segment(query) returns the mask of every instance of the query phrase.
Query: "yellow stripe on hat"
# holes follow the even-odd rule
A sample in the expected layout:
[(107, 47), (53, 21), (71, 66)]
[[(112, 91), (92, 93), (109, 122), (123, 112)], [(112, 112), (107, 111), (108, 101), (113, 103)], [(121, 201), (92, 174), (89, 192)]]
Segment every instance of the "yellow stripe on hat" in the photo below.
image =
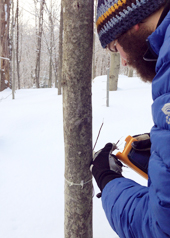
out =
[(104, 22), (104, 20), (118, 9), (118, 8), (123, 6), (123, 4), (126, 4), (126, 0), (119, 0), (119, 1), (109, 8), (103, 15), (99, 17), (96, 23), (97, 27)]

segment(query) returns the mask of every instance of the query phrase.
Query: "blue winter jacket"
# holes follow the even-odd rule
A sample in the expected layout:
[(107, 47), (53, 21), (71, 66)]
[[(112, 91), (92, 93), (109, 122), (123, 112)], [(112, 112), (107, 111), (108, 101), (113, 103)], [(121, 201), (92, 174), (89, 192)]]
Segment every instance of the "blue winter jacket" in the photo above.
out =
[(154, 125), (151, 131), (151, 140), (152, 144), (151, 149), (151, 154), (148, 171), (148, 187), (144, 187), (129, 179), (123, 178), (118, 178), (111, 181), (104, 188), (102, 195), (102, 203), (108, 220), (111, 226), (121, 238), (161, 238), (170, 237), (170, 11), (166, 17), (152, 35), (150, 35), (148, 39), (151, 47), (158, 56), (156, 67), (156, 77), (153, 79), (152, 88), (153, 101), (152, 110)]

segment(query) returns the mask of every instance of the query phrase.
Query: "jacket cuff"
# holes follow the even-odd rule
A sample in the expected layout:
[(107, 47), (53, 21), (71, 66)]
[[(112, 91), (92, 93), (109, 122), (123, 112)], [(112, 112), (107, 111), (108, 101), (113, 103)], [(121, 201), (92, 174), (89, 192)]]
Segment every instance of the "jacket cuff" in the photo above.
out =
[(119, 178), (124, 177), (122, 175), (115, 172), (111, 170), (100, 170), (98, 169), (94, 166), (93, 165), (92, 172), (92, 173), (95, 179), (97, 184), (101, 191), (102, 193), (102, 191), (106, 185), (107, 183), (116, 178)]

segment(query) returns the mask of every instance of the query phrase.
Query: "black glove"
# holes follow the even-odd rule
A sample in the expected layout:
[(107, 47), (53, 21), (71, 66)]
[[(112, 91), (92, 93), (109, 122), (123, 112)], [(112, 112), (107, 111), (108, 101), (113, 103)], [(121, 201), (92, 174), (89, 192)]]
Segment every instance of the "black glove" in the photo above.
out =
[(150, 146), (151, 148), (150, 134), (148, 133), (143, 134), (134, 136), (133, 137), (138, 140), (132, 143), (132, 148), (133, 148), (130, 152), (128, 156), (130, 161), (136, 166), (140, 169), (147, 174), (148, 172), (148, 166), (150, 155)]
[[(121, 173), (122, 173), (122, 163), (118, 160), (116, 156), (112, 154), (111, 153), (113, 149), (113, 144), (111, 143), (107, 143), (104, 148), (94, 154), (94, 156), (90, 169), (95, 179), (97, 184), (101, 191), (101, 193), (107, 183), (116, 178), (118, 178), (123, 177)], [(100, 196), (99, 194), (98, 198)]]
[(150, 138), (150, 134), (148, 133), (143, 134), (134, 136), (133, 137), (138, 141), (134, 141), (132, 144), (132, 146), (135, 150), (144, 151), (149, 151), (150, 153), (151, 143)]

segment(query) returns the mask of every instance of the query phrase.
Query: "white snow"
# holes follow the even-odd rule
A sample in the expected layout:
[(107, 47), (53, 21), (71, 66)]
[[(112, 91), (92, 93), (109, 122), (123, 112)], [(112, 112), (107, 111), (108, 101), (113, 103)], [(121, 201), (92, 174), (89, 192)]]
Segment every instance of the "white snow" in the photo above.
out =
[(8, 17), (7, 4), (4, 5), (5, 15), (5, 21), (7, 21)]
[[(11, 90), (8, 89), (0, 93), (0, 135), (0, 237), (5, 238), (64, 238), (64, 148), (62, 114), (62, 97), (57, 95), (57, 89), (53, 88), (51, 89), (24, 89), (16, 91), (15, 100), (12, 100)], [(120, 148), (123, 151), (123, 143), (126, 136), (149, 132), (152, 125), (151, 106), (152, 102), (151, 93), (151, 85), (142, 82), (138, 77), (129, 78), (120, 74), (117, 92), (110, 92), (110, 107), (106, 107), (106, 76), (97, 77), (92, 84), (93, 100), (93, 141), (95, 142), (102, 122), (105, 121), (97, 144), (95, 150), (101, 149), (108, 142), (117, 142), (121, 137)], [(112, 230), (108, 223), (102, 208), (101, 200), (94, 196), (93, 200), (94, 208), (94, 217), (93, 221), (94, 229), (94, 238), (116, 238), (117, 236)], [(124, 176), (131, 178), (144, 185), (148, 184), (145, 180), (130, 169), (124, 170)], [(99, 192), (94, 180), (95, 194)]]

